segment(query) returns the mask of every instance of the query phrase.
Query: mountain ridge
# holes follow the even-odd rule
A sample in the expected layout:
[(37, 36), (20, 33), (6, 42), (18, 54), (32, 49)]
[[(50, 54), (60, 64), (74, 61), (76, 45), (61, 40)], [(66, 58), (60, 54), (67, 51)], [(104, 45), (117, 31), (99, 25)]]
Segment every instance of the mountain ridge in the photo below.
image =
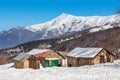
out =
[[(68, 34), (79, 31), (81, 31), (91, 28), (90, 32), (93, 32), (101, 30), (108, 29), (113, 27), (113, 25), (120, 25), (120, 16), (117, 15), (119, 14), (108, 16), (88, 16), (90, 17), (75, 16), (68, 14), (67, 14), (64, 13), (59, 16), (55, 18), (50, 21), (43, 23), (29, 26), (25, 27), (15, 27), (11, 29), (1, 32), (0, 33), (0, 49), (6, 48), (8, 47), (12, 47), (17, 45), (23, 43), (36, 40), (42, 39), (46, 39), (55, 38), (63, 35)], [(95, 27), (98, 26), (97, 28)]]

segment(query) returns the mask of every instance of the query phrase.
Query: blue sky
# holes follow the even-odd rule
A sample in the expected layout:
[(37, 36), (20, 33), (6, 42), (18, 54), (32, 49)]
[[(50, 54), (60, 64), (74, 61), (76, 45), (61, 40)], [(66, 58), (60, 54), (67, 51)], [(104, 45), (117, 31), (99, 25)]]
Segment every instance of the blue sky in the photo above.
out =
[(89, 16), (98, 15), (103, 16), (110, 15), (114, 14), (116, 9), (120, 7), (120, 0), (0, 0), (0, 31), (1, 31), (12, 28), (12, 27), (16, 26), (20, 26), (22, 27), (31, 25), (45, 22), (50, 20), (58, 16), (63, 13), (65, 13), (80, 16)]

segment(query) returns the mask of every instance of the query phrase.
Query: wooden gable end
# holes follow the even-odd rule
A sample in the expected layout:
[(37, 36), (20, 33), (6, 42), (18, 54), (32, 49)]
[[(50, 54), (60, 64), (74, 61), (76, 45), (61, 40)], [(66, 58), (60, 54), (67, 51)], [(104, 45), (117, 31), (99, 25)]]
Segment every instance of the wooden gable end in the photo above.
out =
[(52, 52), (45, 58), (58, 58), (62, 59), (63, 57), (57, 53), (56, 52)]
[(45, 58), (52, 52), (50, 51), (45, 51), (47, 52), (39, 53), (35, 55), (34, 56), (38, 58)]
[(114, 56), (106, 50), (104, 49), (103, 49), (93, 58), (94, 60), (94, 64), (100, 63), (113, 62), (114, 60)]
[(32, 54), (28, 60), (29, 60), (29, 68), (35, 69), (39, 69), (40, 67), (40, 60), (36, 57), (33, 55)]
[(38, 60), (38, 58), (36, 56), (32, 55), (27, 59), (30, 60)]

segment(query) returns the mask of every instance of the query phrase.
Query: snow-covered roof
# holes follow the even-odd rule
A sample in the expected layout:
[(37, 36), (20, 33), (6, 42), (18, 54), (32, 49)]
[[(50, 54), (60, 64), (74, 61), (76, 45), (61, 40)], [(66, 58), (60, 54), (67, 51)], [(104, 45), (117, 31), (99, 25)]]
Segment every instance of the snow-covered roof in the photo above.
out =
[(76, 57), (76, 58), (81, 57), (88, 58), (92, 58), (98, 54), (103, 48), (82, 48), (78, 47), (74, 49), (69, 53), (68, 52), (67, 56)]
[(47, 49), (32, 49), (32, 50), (26, 53), (27, 54), (33, 55), (41, 53), (48, 51), (50, 50)]
[(22, 53), (20, 54), (13, 59), (14, 60), (23, 61), (27, 60), (30, 56), (31, 55), (24, 53)]
[(49, 51), (48, 49), (34, 49), (26, 53), (22, 52), (24, 53), (21, 53), (12, 60), (15, 60), (24, 61), (30, 57), (31, 55), (40, 54), (44, 52)]

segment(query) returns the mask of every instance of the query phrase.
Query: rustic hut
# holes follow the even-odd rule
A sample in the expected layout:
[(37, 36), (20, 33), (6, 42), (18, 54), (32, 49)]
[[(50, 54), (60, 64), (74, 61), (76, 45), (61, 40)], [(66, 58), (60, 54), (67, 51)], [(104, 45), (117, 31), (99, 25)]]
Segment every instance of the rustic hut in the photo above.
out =
[(15, 68), (28, 68), (39, 69), (41, 64), (42, 65), (45, 67), (49, 67), (62, 65), (62, 60), (64, 57), (58, 53), (53, 51), (54, 50), (44, 49), (34, 49), (26, 53), (23, 53), (14, 58), (14, 62)]
[(29, 62), (29, 68), (38, 69), (40, 68), (40, 63), (41, 65), (43, 60), (40, 55), (44, 53), (47, 53), (51, 50), (43, 49), (34, 49), (26, 53), (27, 54), (32, 55), (28, 58)]
[(28, 59), (29, 61), (30, 68), (36, 69), (40, 67), (39, 65), (41, 64), (42, 65), (45, 67), (47, 67), (58, 66), (62, 64), (62, 62), (63, 56), (59, 54), (52, 50), (48, 49), (34, 49), (32, 50), (26, 54), (33, 55)]
[(84, 65), (91, 65), (96, 64), (109, 62), (113, 62), (114, 60), (114, 55), (106, 50), (107, 49), (101, 48), (82, 48), (78, 47), (76, 48), (69, 53), (68, 54), (67, 56), (68, 66), (75, 66), (73, 67)]
[(38, 49), (34, 49), (30, 51), (25, 53), (22, 53), (17, 56), (12, 60), (14, 60), (14, 64), (15, 68), (28, 68), (39, 69), (40, 67), (40, 63), (39, 54), (43, 53), (44, 52), (48, 51), (49, 50)]
[(28, 58), (31, 56), (28, 54), (22, 53), (20, 54), (13, 59), (14, 63), (14, 67), (17, 68), (21, 69), (22, 68), (29, 68), (29, 63)]
[(57, 66), (61, 66), (62, 65), (62, 61), (64, 57), (58, 53), (52, 50), (50, 50), (43, 53), (39, 54), (38, 54), (42, 64), (44, 67), (48, 67)]

